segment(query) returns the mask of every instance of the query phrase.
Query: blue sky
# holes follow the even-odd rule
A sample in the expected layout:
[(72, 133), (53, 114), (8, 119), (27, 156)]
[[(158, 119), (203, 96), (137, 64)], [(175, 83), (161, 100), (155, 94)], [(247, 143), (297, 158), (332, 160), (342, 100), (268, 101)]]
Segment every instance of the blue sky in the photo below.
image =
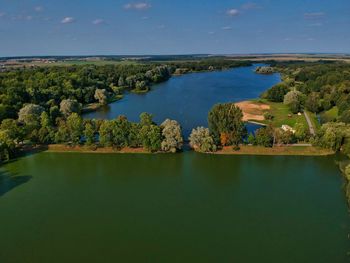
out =
[(131, 54), (181, 54), (200, 53), (223, 54), (250, 53), (317, 52), (350, 53), (350, 0), (257, 0), (253, 1), (229, 0), (142, 0), (138, 1), (94, 0), (0, 0), (0, 56), (47, 55), (120, 55)]

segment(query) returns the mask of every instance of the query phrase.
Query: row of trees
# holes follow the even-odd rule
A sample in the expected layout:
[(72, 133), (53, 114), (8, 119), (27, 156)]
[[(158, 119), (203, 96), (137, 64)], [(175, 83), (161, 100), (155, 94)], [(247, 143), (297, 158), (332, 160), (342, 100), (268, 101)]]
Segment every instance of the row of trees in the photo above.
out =
[(129, 122), (125, 116), (120, 116), (113, 120), (83, 120), (81, 116), (74, 112), (66, 116), (62, 115), (56, 119), (57, 123), (53, 123), (48, 113), (43, 110), (39, 105), (32, 105), (21, 110), (21, 114), (19, 120), (10, 119), (6, 119), (1, 122), (0, 129), (0, 158), (2, 161), (7, 160), (14, 156), (17, 150), (27, 141), (36, 144), (50, 144), (55, 143), (59, 144), (80, 145), (84, 145), (95, 148), (98, 147), (112, 147), (117, 149), (121, 149), (127, 147), (135, 148), (142, 147), (151, 152), (163, 151), (164, 152), (176, 152), (182, 150), (183, 141), (181, 128), (177, 121), (167, 119), (160, 125), (156, 125), (152, 119), (152, 115), (145, 113), (140, 114), (140, 123)]

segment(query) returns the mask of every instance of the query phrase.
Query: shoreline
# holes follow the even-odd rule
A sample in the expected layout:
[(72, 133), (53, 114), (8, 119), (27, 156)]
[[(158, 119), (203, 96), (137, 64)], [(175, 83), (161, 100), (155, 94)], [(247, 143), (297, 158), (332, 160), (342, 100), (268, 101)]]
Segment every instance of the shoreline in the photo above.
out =
[(86, 153), (107, 154), (113, 153), (120, 154), (126, 153), (139, 154), (152, 154), (152, 152), (150, 152), (143, 148), (132, 148), (128, 147), (120, 149), (119, 150), (115, 148), (111, 147), (107, 147), (87, 146), (72, 146), (61, 144), (49, 144), (44, 152), (61, 153), (65, 152), (70, 153)]
[[(233, 150), (232, 146), (227, 146), (216, 152), (209, 152), (204, 154), (215, 155), (253, 155), (257, 156), (261, 155), (270, 156), (328, 156), (336, 154), (334, 151), (320, 148), (319, 147), (304, 145), (295, 145), (275, 146), (270, 148), (261, 146), (241, 145), (238, 151)], [(51, 144), (46, 146), (38, 146), (37, 149), (43, 149), (42, 151), (54, 153), (84, 153), (107, 154), (165, 154), (162, 152), (156, 152), (152, 153), (143, 148), (132, 148), (128, 147), (120, 149), (119, 150), (115, 148), (111, 147), (102, 147), (80, 146), (72, 146), (60, 144)], [(190, 150), (189, 152), (201, 153), (194, 150)], [(174, 153), (177, 154), (181, 154), (184, 152)], [(29, 153), (30, 151), (26, 151)]]
[(336, 154), (334, 151), (313, 146), (299, 146), (295, 145), (287, 146), (276, 146), (271, 148), (260, 146), (256, 146), (242, 145), (238, 151), (233, 150), (231, 146), (227, 146), (220, 150), (216, 152), (209, 154), (224, 155), (253, 155), (257, 156), (261, 155), (270, 156), (328, 156)]

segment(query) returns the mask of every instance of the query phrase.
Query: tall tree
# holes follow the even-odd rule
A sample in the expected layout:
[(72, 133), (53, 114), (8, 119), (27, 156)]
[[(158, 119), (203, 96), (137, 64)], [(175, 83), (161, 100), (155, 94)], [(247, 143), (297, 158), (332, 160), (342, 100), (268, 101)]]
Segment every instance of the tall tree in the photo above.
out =
[(83, 134), (83, 129), (84, 129), (83, 125), (83, 121), (81, 117), (76, 113), (72, 113), (67, 119), (67, 126), (69, 134), (70, 139), (73, 144), (79, 144), (81, 137)]
[(216, 104), (210, 111), (208, 117), (209, 129), (216, 143), (220, 143), (222, 145), (233, 145), (238, 146), (243, 140), (243, 138), (246, 134), (246, 130), (243, 120), (242, 122), (243, 114), (240, 108), (233, 103), (226, 103), (224, 104)]

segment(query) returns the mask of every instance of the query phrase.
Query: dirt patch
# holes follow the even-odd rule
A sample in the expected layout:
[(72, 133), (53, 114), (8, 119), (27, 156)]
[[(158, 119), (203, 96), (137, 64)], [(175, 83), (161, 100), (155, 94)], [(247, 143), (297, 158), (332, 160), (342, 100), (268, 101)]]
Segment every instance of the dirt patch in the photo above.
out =
[(270, 110), (270, 106), (266, 104), (256, 102), (248, 101), (244, 101), (236, 103), (235, 104), (235, 105), (242, 109), (243, 115), (243, 121), (252, 121), (250, 120), (257, 121), (261, 121), (265, 120), (264, 116), (264, 112)]

